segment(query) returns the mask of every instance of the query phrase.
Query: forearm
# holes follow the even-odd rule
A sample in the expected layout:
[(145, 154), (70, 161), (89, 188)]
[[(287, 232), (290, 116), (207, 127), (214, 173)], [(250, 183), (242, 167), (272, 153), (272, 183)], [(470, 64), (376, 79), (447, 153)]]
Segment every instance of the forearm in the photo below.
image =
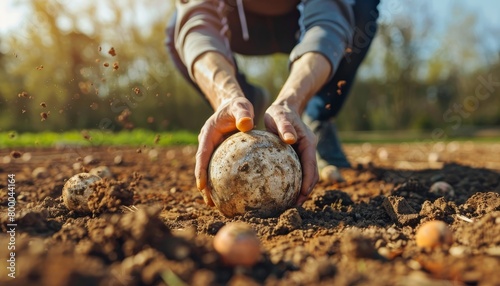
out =
[(282, 105), (300, 114), (301, 114), (310, 98), (325, 84), (330, 76), (332, 69), (330, 62), (321, 54), (313, 52), (310, 52), (305, 54), (294, 62), (292, 65), (290, 74), (273, 105)]
[(245, 97), (235, 77), (235, 70), (232, 64), (222, 55), (216, 52), (206, 52), (197, 59), (195, 61), (193, 65), (193, 75), (196, 82), (207, 98), (214, 110), (224, 103), (236, 97)]

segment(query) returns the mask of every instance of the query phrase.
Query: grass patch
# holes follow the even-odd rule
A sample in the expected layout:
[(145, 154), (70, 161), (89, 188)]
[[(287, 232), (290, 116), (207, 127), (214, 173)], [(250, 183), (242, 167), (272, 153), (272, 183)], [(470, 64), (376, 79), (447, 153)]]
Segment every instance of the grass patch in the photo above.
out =
[(185, 131), (163, 132), (156, 132), (147, 130), (137, 129), (131, 131), (109, 132), (104, 132), (99, 130), (77, 131), (72, 131), (59, 133), (53, 132), (29, 133), (18, 133), (14, 131), (6, 132), (0, 132), (0, 148), (13, 147), (51, 147), (61, 145), (101, 146), (144, 146), (165, 146), (182, 145), (197, 144), (197, 134)]
[[(27, 133), (18, 133), (14, 131), (6, 132), (0, 132), (0, 148), (25, 147), (52, 147), (60, 145), (99, 146), (131, 146), (135, 147), (146, 146), (168, 146), (197, 144), (197, 133), (185, 131), (157, 132), (141, 129), (135, 129), (131, 131), (109, 132), (104, 132), (99, 130), (77, 131), (72, 131), (59, 133), (53, 132)], [(354, 144), (359, 143), (376, 143), (380, 144), (401, 143), (433, 143), (431, 134), (409, 132), (401, 133), (379, 132), (339, 132), (339, 136), (342, 142)], [(437, 140), (442, 142), (457, 141), (469, 141), (485, 143), (495, 143), (500, 142), (500, 137), (496, 136), (487, 136), (483, 137), (479, 136), (464, 137), (458, 136), (450, 137), (443, 140)]]

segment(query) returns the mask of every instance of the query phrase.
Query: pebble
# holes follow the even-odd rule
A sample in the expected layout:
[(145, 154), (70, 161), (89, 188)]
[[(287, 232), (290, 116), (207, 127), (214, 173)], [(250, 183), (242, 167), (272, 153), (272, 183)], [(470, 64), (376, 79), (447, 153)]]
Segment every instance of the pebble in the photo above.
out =
[(83, 163), (86, 165), (90, 165), (97, 164), (98, 162), (98, 160), (91, 155), (88, 155), (83, 158)]
[(457, 257), (462, 257), (466, 254), (467, 248), (464, 246), (454, 246), (449, 249), (450, 256), (451, 255)]
[(115, 156), (113, 161), (115, 165), (121, 165), (123, 162), (123, 156), (119, 155)]
[(38, 179), (43, 179), (49, 177), (49, 173), (47, 169), (44, 167), (36, 167), (32, 172), (32, 174), (33, 178)]
[(500, 246), (496, 246), (498, 247), (493, 247), (486, 250), (485, 253), (492, 256), (496, 256), (500, 257)]
[(89, 173), (97, 176), (101, 178), (113, 178), (111, 170), (106, 166), (100, 166), (90, 170)]

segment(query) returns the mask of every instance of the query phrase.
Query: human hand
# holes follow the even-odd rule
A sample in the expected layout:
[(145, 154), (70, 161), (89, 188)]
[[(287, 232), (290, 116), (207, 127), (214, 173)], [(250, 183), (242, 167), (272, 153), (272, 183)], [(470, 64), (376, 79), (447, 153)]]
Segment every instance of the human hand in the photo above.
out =
[(311, 130), (303, 123), (298, 112), (293, 110), (286, 105), (280, 104), (273, 104), (268, 108), (264, 117), (264, 122), (267, 130), (275, 134), (279, 135), (282, 141), (288, 144), (292, 144), (299, 155), (302, 167), (302, 183), (300, 193), (295, 204), (300, 205), (306, 201), (313, 188), (319, 179), (316, 158), (316, 147), (317, 141), (315, 136)]
[(251, 130), (254, 126), (254, 110), (252, 104), (244, 97), (235, 97), (224, 102), (219, 106), (215, 112), (205, 123), (201, 129), (198, 138), (199, 143), (196, 158), (195, 173), (197, 188), (201, 193), (206, 204), (210, 206), (214, 206), (211, 196), (211, 192), (210, 187), (207, 183), (208, 171), (208, 167), (212, 154), (217, 146), (221, 144), (227, 136), (238, 130), (244, 132)]

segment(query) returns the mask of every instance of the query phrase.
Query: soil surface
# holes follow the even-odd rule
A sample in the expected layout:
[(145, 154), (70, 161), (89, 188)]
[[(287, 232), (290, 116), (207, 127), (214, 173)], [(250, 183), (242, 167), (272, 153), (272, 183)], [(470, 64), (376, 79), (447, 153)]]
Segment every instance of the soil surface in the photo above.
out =
[[(466, 142), (377, 145), (365, 144), (344, 146), (354, 168), (341, 171), (346, 182), (336, 183), (319, 182), (310, 198), (302, 207), (292, 208), (275, 217), (263, 218), (251, 213), (229, 219), (221, 215), (217, 209), (206, 206), (196, 188), (193, 174), (196, 146), (163, 148), (143, 147), (139, 148), (58, 146), (50, 149), (32, 149), (0, 150), (0, 285), (316, 285), (500, 285), (500, 144), (485, 144)], [(253, 227), (262, 243), (262, 259), (252, 268), (226, 267), (213, 248), (213, 237), (221, 227), (232, 221), (243, 221)], [(104, 179), (97, 184), (88, 204), (89, 213), (71, 211), (66, 208), (61, 197), (63, 186), (70, 177), (106, 165), (110, 172), (100, 171)], [(453, 244), (432, 249), (422, 249), (416, 245), (415, 234), (420, 225), (430, 220), (441, 220), (448, 224), (453, 233)], [(8, 174), (15, 174), (15, 215), (10, 222), (8, 212), (9, 200)], [(439, 181), (448, 182), (454, 190), (429, 191), (432, 184)], [(15, 223), (15, 240), (10, 239), (10, 223)], [(7, 262), (11, 255), (15, 253), (15, 263)], [(8, 277), (14, 269), (16, 279)]]

